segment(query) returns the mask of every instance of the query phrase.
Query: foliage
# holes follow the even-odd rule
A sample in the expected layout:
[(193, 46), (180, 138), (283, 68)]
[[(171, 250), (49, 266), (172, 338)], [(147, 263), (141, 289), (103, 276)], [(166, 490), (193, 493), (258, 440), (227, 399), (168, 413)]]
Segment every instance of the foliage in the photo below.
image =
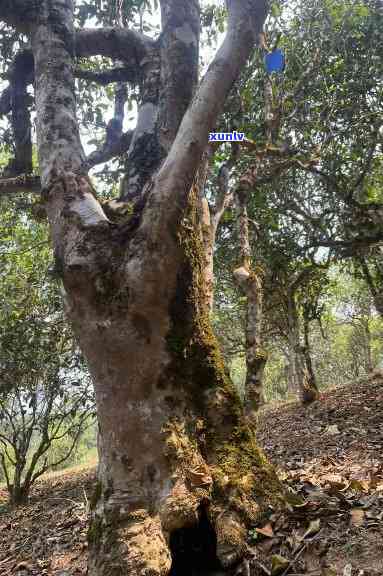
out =
[[(11, 498), (15, 502), (27, 498), (30, 486), (51, 465), (57, 466), (71, 456), (81, 435), (92, 420), (93, 402), (91, 383), (63, 315), (61, 298), (58, 288), (52, 277), (52, 255), (48, 245), (46, 229), (31, 219), (27, 198), (11, 200), (1, 199), (1, 212), (0, 235), (2, 241), (0, 283), (1, 302), (0, 315), (0, 462)], [(65, 438), (66, 447), (53, 461), (49, 452), (53, 443)]]

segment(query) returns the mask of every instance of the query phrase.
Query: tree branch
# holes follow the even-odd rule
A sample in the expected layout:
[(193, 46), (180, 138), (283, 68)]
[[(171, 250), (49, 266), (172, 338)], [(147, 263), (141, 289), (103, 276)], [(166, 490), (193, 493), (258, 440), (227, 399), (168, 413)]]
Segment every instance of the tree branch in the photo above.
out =
[[(133, 69), (126, 67), (119, 67), (111, 69), (93, 71), (95, 70), (85, 70), (77, 68), (74, 73), (74, 77), (90, 82), (94, 82), (103, 85), (105, 85), (116, 82), (123, 82), (134, 83), (137, 79), (137, 69)], [(0, 112), (1, 114), (1, 107)]]
[(170, 151), (159, 173), (152, 193), (156, 200), (154, 208), (156, 212), (155, 216), (149, 209), (144, 215), (143, 226), (148, 228), (148, 236), (153, 237), (160, 228), (153, 223), (160, 224), (163, 231), (164, 223), (180, 217), (208, 140), (208, 136), (215, 124), (230, 90), (251, 53), (258, 35), (262, 29), (267, 12), (267, 2), (262, 0), (257, 1), (243, 0), (230, 0), (228, 4), (229, 13), (227, 34), (223, 43), (209, 67), (194, 98), (183, 119)]
[(158, 117), (160, 73), (161, 65), (157, 49), (151, 49), (142, 64), (143, 81), (140, 86), (140, 103), (135, 131), (127, 154), (125, 174), (120, 186), (120, 200), (126, 202), (136, 201), (142, 193), (147, 183), (155, 172), (163, 158), (163, 154), (158, 143), (158, 134), (157, 125)]
[(114, 116), (109, 122), (106, 129), (106, 134), (105, 141), (100, 149), (93, 152), (88, 156), (85, 163), (87, 169), (101, 163), (109, 160), (115, 156), (119, 155), (128, 150), (134, 133), (133, 131), (129, 131), (123, 135), (122, 131), (124, 116), (124, 108), (127, 97), (127, 92), (125, 84), (118, 84), (115, 91)]
[(232, 144), (230, 157), (221, 167), (219, 171), (217, 180), (218, 188), (218, 194), (211, 209), (212, 216), (211, 217), (213, 225), (216, 229), (227, 207), (229, 206), (233, 199), (233, 193), (229, 187), (230, 172), (234, 166), (239, 156), (239, 148), (238, 144)]
[(108, 140), (108, 136), (102, 147), (98, 150), (92, 152), (86, 159), (84, 166), (88, 170), (97, 165), (108, 161), (128, 151), (133, 137), (134, 132), (133, 130), (122, 134), (117, 140)]
[(186, 110), (189, 105), (198, 82), (200, 25), (199, 6), (198, 0), (160, 0), (161, 9), (162, 31), (160, 47), (161, 53), (161, 77), (159, 123), (160, 134), (159, 132), (160, 143), (166, 153), (169, 151)]
[(2, 0), (0, 3), (0, 20), (12, 26), (20, 27), (24, 28), (28, 26), (29, 23), (34, 21), (36, 16), (36, 0)]
[(149, 49), (155, 47), (155, 41), (148, 37), (134, 30), (130, 30), (125, 28), (106, 28), (101, 28), (77, 30), (75, 34), (75, 50), (76, 56), (87, 57), (99, 55), (129, 63), (134, 63), (138, 66), (146, 56)]
[(2, 179), (0, 177), (0, 195), (7, 194), (35, 192), (38, 193), (41, 191), (41, 182), (39, 176), (31, 175), (22, 175), (17, 177)]
[(2, 93), (0, 97), (0, 116), (8, 114), (11, 110), (11, 91), (10, 87), (7, 87)]
[(11, 121), (14, 139), (15, 151), (15, 156), (9, 163), (5, 169), (4, 173), (8, 176), (16, 176), (24, 173), (28, 174), (32, 172), (32, 150), (31, 127), (31, 118), (29, 108), (29, 97), (27, 91), (27, 86), (33, 76), (33, 58), (31, 52), (22, 50), (15, 57), (11, 70), (9, 91), (10, 90)]

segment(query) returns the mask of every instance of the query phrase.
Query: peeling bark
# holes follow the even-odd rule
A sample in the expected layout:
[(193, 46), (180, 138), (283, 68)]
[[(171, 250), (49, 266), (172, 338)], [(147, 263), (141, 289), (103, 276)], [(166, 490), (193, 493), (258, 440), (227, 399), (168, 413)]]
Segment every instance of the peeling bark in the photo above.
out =
[(121, 184), (120, 193), (120, 200), (133, 203), (138, 200), (157, 169), (162, 159), (158, 138), (158, 102), (159, 92), (160, 62), (157, 46), (146, 53), (145, 59), (141, 62), (143, 78), (140, 88), (140, 103), (138, 114), (137, 124), (127, 153), (125, 174)]

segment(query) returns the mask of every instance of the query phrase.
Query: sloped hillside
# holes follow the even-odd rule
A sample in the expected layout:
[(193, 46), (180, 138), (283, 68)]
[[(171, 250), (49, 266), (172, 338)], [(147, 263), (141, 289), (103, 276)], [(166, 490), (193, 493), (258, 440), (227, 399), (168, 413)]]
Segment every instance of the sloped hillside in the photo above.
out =
[[(264, 408), (259, 415), (258, 438), (266, 453), (276, 466), (288, 489), (289, 513), (281, 515), (271, 510), (268, 520), (249, 532), (249, 566), (243, 566), (236, 574), (275, 576), (383, 576), (383, 379), (380, 374), (368, 380), (324, 393), (319, 401), (306, 408), (296, 404), (285, 404)], [(95, 478), (95, 467), (84, 470), (80, 469), (42, 479), (34, 488), (30, 504), (15, 510), (8, 509), (5, 492), (0, 492), (0, 576), (79, 576), (86, 573), (87, 545), (86, 541), (88, 504)], [(203, 573), (194, 576), (209, 576)]]

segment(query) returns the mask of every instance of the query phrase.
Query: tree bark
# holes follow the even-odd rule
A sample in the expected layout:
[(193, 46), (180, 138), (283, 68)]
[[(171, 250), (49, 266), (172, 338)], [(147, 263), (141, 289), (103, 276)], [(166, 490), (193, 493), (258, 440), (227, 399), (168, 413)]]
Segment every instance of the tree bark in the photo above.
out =
[(32, 171), (32, 151), (31, 128), (31, 121), (29, 109), (29, 97), (27, 91), (27, 86), (30, 81), (30, 76), (33, 75), (33, 59), (31, 53), (27, 51), (21, 51), (16, 55), (11, 74), (10, 81), (10, 89), (11, 93), (10, 104), (12, 112), (11, 121), (13, 132), (15, 147), (15, 156), (10, 162), (4, 171), (6, 175), (12, 177), (23, 173), (29, 175)]
[(302, 403), (309, 403), (319, 398), (319, 394), (313, 369), (310, 352), (308, 326), (305, 325), (304, 330), (305, 344), (301, 345), (301, 340), (299, 318), (295, 299), (294, 286), (295, 282), (288, 290), (287, 300), (288, 314), (288, 330), (289, 352), (290, 357), (289, 366), (289, 379), (290, 377), (289, 388), (299, 394)]
[[(162, 166), (141, 192), (142, 202), (133, 220), (112, 224), (105, 215), (83, 170), (84, 161), (75, 114), (73, 71), (74, 32), (71, 0), (42, 0), (31, 40), (35, 59), (37, 127), (41, 177), (55, 250), (56, 266), (62, 275), (67, 311), (87, 361), (95, 386), (100, 435), (99, 439), (100, 461), (99, 480), (92, 504), (92, 517), (89, 532), (89, 573), (93, 576), (166, 576), (173, 560), (173, 574), (182, 574), (187, 565), (178, 540), (187, 540), (191, 530), (210, 551), (203, 561), (210, 566), (230, 567), (245, 555), (247, 527), (259, 520), (270, 505), (276, 508), (282, 504), (283, 492), (275, 473), (256, 445), (255, 433), (243, 416), (241, 404), (227, 375), (210, 324), (203, 283), (204, 260), (196, 173), (209, 135), (232, 84), (249, 55), (265, 15), (265, 4), (238, 0), (229, 1), (229, 34), (184, 115)], [(164, 96), (171, 103), (173, 94)]]
[(230, 171), (238, 158), (239, 150), (237, 145), (232, 145), (232, 149), (230, 157), (220, 168), (217, 180), (217, 186), (218, 190), (217, 195), (212, 204), (210, 204), (205, 195), (205, 184), (207, 179), (209, 168), (209, 163), (214, 153), (214, 148), (208, 148), (205, 153), (199, 169), (197, 182), (201, 200), (201, 209), (202, 238), (204, 247), (205, 257), (204, 278), (206, 303), (211, 312), (213, 311), (214, 301), (214, 253), (218, 228), (225, 211), (231, 203), (233, 199), (233, 194), (230, 190), (229, 185)]
[(374, 280), (373, 274), (371, 272), (367, 262), (365, 258), (361, 255), (358, 259), (360, 263), (363, 274), (364, 277), (373, 299), (375, 308), (379, 315), (383, 318), (383, 296), (382, 281), (383, 277), (382, 270), (380, 264), (379, 258), (382, 259), (380, 252), (377, 252), (374, 256), (375, 272), (378, 279), (378, 282)]
[(259, 266), (254, 268), (251, 264), (251, 252), (248, 217), (247, 213), (248, 179), (246, 175), (241, 180), (236, 193), (236, 199), (238, 207), (238, 232), (240, 241), (242, 266), (233, 271), (236, 280), (246, 297), (246, 373), (244, 402), (246, 414), (253, 420), (258, 409), (264, 404), (263, 387), (263, 379), (267, 358), (267, 353), (263, 347), (262, 336), (263, 308), (263, 271)]

